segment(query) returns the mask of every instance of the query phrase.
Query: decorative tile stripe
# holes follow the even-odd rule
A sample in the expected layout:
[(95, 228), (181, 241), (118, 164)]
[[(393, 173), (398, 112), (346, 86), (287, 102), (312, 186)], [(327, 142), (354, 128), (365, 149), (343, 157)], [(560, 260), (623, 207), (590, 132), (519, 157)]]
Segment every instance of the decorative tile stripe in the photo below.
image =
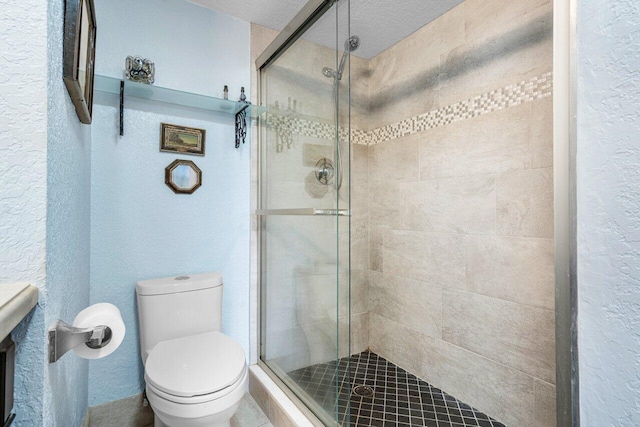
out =
[(413, 134), (459, 121), (491, 113), (538, 99), (544, 98), (552, 95), (553, 84), (552, 71), (538, 77), (489, 92), (463, 101), (403, 120), (397, 123), (377, 128), (369, 132), (370, 136), (368, 144), (375, 144)]
[[(552, 71), (537, 77), (501, 88), (496, 90), (403, 120), (399, 122), (367, 131), (356, 129), (351, 129), (351, 143), (361, 145), (372, 145), (410, 135), (463, 120), (469, 119), (550, 96), (552, 95), (553, 85)], [(333, 124), (315, 121), (298, 117), (269, 114), (267, 121), (267, 125), (275, 129), (280, 139), (290, 143), (292, 134), (325, 139), (333, 139), (335, 135), (335, 128)], [(347, 130), (342, 127), (339, 131), (339, 137), (342, 141), (347, 139)]]
[[(267, 116), (267, 125), (276, 131), (279, 138), (288, 141), (292, 134), (318, 138), (323, 139), (333, 139), (335, 136), (335, 126), (330, 123), (324, 123), (301, 118), (299, 117), (271, 114)], [(371, 137), (369, 132), (358, 129), (351, 129), (351, 142), (354, 144), (368, 145)], [(339, 137), (342, 141), (347, 139), (348, 133), (346, 129), (340, 127), (339, 132)]]

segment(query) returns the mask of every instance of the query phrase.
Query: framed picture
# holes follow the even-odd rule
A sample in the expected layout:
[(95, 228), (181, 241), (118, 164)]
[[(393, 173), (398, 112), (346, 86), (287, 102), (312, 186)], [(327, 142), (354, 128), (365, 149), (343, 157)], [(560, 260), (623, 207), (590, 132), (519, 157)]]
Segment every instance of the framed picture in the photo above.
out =
[(167, 152), (205, 156), (205, 137), (206, 131), (202, 129), (186, 127), (163, 123), (161, 123), (160, 151)]
[(202, 171), (197, 167), (193, 161), (181, 159), (177, 159), (165, 168), (165, 183), (175, 194), (191, 194), (197, 190), (202, 184)]
[(81, 123), (90, 124), (92, 120), (94, 72), (96, 37), (96, 21), (93, 0), (65, 0), (64, 36), (63, 49), (63, 79)]

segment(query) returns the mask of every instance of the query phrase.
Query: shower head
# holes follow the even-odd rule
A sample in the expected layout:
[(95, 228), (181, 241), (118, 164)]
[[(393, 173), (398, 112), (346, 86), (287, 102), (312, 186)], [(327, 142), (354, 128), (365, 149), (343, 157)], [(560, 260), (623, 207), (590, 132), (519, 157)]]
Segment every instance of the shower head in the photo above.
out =
[(352, 35), (345, 43), (344, 48), (345, 52), (352, 52), (358, 49), (358, 48), (360, 44), (360, 39), (357, 35)]
[(325, 76), (329, 78), (333, 78), (337, 81), (341, 80), (347, 54), (354, 51), (358, 49), (360, 45), (360, 37), (354, 35), (345, 41), (344, 47), (344, 51), (341, 58), (339, 64), (337, 72), (328, 67), (324, 67), (322, 71)]

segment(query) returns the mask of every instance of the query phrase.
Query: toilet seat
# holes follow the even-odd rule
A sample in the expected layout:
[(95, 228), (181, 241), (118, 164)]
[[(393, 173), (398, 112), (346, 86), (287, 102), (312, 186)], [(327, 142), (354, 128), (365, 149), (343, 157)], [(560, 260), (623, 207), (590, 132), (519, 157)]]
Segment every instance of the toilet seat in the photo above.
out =
[(148, 382), (146, 386), (147, 388), (147, 394), (151, 393), (168, 402), (179, 404), (185, 404), (192, 405), (212, 402), (216, 400), (221, 400), (234, 392), (237, 388), (242, 386), (245, 379), (248, 378), (248, 367), (246, 367), (238, 382), (219, 391), (213, 393), (189, 397), (185, 397), (175, 396), (158, 389)]
[(240, 344), (231, 338), (219, 332), (214, 331), (165, 341), (158, 343), (150, 353), (145, 366), (145, 379), (149, 388), (161, 398), (178, 403), (199, 403), (219, 399), (232, 391), (247, 376), (247, 368), (244, 352)]

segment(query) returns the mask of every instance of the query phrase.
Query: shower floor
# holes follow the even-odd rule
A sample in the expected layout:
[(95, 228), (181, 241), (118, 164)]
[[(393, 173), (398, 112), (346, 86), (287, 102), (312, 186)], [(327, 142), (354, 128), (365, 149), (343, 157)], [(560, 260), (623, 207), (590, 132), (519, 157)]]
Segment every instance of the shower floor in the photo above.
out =
[[(454, 427), (472, 426), (489, 427), (505, 427), (503, 424), (438, 389), (369, 350), (358, 354), (343, 358), (336, 362), (315, 365), (289, 372), (290, 377), (317, 402), (330, 411), (335, 401), (335, 395), (339, 392), (338, 405), (338, 413), (342, 425), (348, 425), (349, 418), (352, 426), (409, 426)], [(361, 397), (351, 392), (351, 388), (359, 385), (370, 386), (373, 390), (373, 397)], [(339, 386), (336, 390), (336, 374)], [(351, 361), (350, 373), (347, 369)]]

